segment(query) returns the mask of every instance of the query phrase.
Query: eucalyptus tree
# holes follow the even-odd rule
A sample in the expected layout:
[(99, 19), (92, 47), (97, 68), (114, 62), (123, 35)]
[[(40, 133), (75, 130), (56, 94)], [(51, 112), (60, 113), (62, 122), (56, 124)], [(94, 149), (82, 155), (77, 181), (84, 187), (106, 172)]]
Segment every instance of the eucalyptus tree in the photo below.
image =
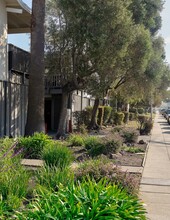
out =
[(56, 136), (60, 136), (65, 133), (65, 129), (67, 108), (67, 102), (69, 93), (77, 89), (86, 89), (90, 76), (94, 76), (96, 74), (100, 74), (101, 79), (106, 72), (101, 70), (106, 66), (110, 67), (116, 65), (116, 61), (119, 57), (123, 57), (126, 54), (131, 36), (131, 32), (133, 24), (131, 18), (131, 13), (128, 8), (131, 1), (117, 0), (71, 0), (48, 0), (47, 33), (46, 47), (47, 55), (47, 68), (50, 74), (58, 74), (62, 88), (62, 106), (58, 131)]
[(31, 33), (31, 59), (30, 70), (29, 81), (28, 104), (28, 109), (26, 126), (25, 131), (25, 135), (31, 135), (35, 132), (45, 132), (44, 115), (44, 30), (45, 8), (45, 0), (33, 0), (32, 5), (32, 10)]
[(162, 20), (161, 17), (161, 12), (163, 8), (164, 1), (162, 0), (132, 0), (130, 7), (130, 9), (133, 13), (133, 18), (136, 24), (142, 24), (150, 31), (152, 35), (155, 35), (157, 32), (161, 27)]
[[(96, 115), (100, 97), (101, 99), (104, 93), (105, 96), (108, 90), (120, 90), (123, 86), (128, 90), (124, 93), (126, 97), (129, 92), (132, 92), (132, 87), (134, 92), (135, 85), (141, 84), (141, 82), (145, 76), (145, 71), (149, 61), (151, 52), (151, 40), (149, 31), (146, 30), (143, 25), (136, 25), (134, 24), (131, 28), (131, 36), (128, 44), (127, 49), (122, 56), (116, 56), (116, 62), (112, 66), (112, 62), (108, 63), (100, 68), (99, 74), (91, 77), (90, 84), (88, 88), (89, 93), (93, 94), (94, 97), (96, 97), (95, 102), (93, 109), (91, 121), (89, 128), (93, 128), (93, 129), (98, 127), (96, 120)], [(124, 84), (129, 85), (125, 87)]]

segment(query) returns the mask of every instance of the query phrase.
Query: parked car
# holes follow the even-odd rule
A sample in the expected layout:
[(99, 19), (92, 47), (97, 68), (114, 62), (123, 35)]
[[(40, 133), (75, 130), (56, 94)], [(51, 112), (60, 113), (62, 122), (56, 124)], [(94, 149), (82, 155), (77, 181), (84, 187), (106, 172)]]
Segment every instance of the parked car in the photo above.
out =
[(161, 109), (160, 112), (164, 117), (165, 115), (166, 109)]
[(169, 123), (170, 115), (170, 109), (167, 109), (165, 112), (164, 116), (167, 120)]

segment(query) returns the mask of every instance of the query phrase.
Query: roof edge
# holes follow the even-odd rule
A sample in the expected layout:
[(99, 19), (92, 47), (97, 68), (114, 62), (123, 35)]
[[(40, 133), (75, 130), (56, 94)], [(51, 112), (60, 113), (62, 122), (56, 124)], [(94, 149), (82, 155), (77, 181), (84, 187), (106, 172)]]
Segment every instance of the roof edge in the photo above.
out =
[(21, 0), (17, 0), (18, 4), (26, 11), (31, 14), (31, 8), (28, 8), (30, 7)]

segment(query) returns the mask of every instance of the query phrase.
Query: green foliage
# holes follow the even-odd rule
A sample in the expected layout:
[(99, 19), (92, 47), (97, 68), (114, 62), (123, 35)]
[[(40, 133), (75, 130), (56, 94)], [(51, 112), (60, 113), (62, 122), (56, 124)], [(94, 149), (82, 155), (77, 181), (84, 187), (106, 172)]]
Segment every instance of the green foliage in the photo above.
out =
[(125, 147), (124, 149), (126, 152), (133, 153), (138, 153), (145, 152), (143, 149), (133, 146), (129, 147)]
[(93, 180), (88, 179), (78, 184), (73, 183), (63, 187), (62, 188), (62, 184), (59, 189), (56, 193), (40, 188), (37, 196), (36, 201), (33, 201), (28, 210), (24, 210), (16, 215), (18, 215), (20, 219), (38, 219), (36, 220), (45, 219), (59, 219), (57, 220), (70, 219), (80, 220), (89, 219), (106, 219), (104, 218), (111, 219), (120, 220), (139, 219), (144, 220), (146, 219), (145, 214), (146, 212), (143, 206), (138, 200), (135, 196), (128, 195), (126, 191), (117, 186), (107, 182), (106, 180), (102, 180), (97, 183)]
[(106, 178), (111, 182), (114, 184), (119, 185), (120, 185), (125, 189), (126, 189), (129, 194), (133, 195), (138, 193), (139, 187), (138, 189), (140, 178), (141, 177), (131, 175), (128, 173), (123, 172), (116, 167), (114, 167), (114, 163), (110, 162), (110, 161), (107, 157), (103, 156), (101, 156), (96, 159), (90, 160), (89, 160), (81, 164), (80, 165), (75, 171), (75, 179), (81, 181), (85, 178), (89, 177), (93, 179), (94, 178), (97, 182), (101, 180), (102, 178)]
[(76, 127), (79, 132), (81, 125), (83, 125), (88, 126), (90, 122), (92, 109), (90, 108), (92, 107), (89, 107), (84, 110), (80, 111), (78, 111), (74, 112), (73, 115), (75, 122)]
[(128, 112), (123, 112), (124, 114), (124, 120), (123, 121), (126, 125), (128, 123), (129, 119), (129, 117), (130, 113)]
[(16, 144), (13, 144), (11, 148), (6, 148), (11, 141), (10, 141), (6, 139), (4, 140), (5, 146), (5, 154), (3, 151), (3, 155), (0, 155), (0, 219), (7, 219), (7, 217), (14, 209), (18, 209), (22, 204), (23, 200), (26, 196), (28, 192), (28, 187), (29, 175), (25, 169), (21, 166), (20, 161), (20, 157), (19, 152), (15, 153)]
[(109, 119), (109, 123), (112, 124), (114, 124), (115, 116), (115, 114), (116, 110), (114, 109), (112, 109)]
[(151, 131), (153, 127), (153, 123), (149, 116), (145, 115), (138, 115), (137, 120), (139, 126), (138, 126), (140, 134), (142, 135), (146, 135), (150, 134)]
[(99, 144), (100, 146), (101, 141), (100, 138), (99, 138), (95, 136), (89, 136), (85, 138), (84, 141), (84, 145), (87, 150), (89, 150), (89, 149), (97, 147)]
[(103, 121), (104, 124), (107, 124), (110, 118), (112, 110), (112, 107), (108, 106), (104, 106), (104, 110)]
[(152, 1), (154, 2), (142, 0), (133, 0), (130, 6), (131, 11), (132, 9), (133, 14), (133, 18), (136, 24), (143, 24), (151, 33), (152, 35), (156, 34), (159, 29), (161, 28), (161, 18), (160, 14), (162, 10), (163, 6), (163, 2), (162, 0)]
[(144, 109), (142, 108), (138, 108), (137, 110), (138, 114), (144, 114)]
[(102, 154), (107, 155), (111, 154), (109, 153), (114, 153), (118, 151), (119, 150), (121, 145), (119, 141), (113, 140), (103, 140), (99, 138), (95, 137), (91, 136), (93, 137), (89, 137), (85, 138), (85, 147), (88, 151), (88, 154), (92, 157), (96, 157)]
[(98, 120), (97, 121), (99, 126), (101, 127), (103, 124), (104, 111), (104, 107), (103, 106), (99, 106), (98, 109), (98, 113), (97, 118)]
[(136, 119), (136, 113), (134, 113), (130, 112), (129, 115), (129, 120), (132, 121)]
[(70, 146), (83, 146), (84, 144), (84, 137), (82, 135), (78, 134), (70, 134), (67, 140), (68, 141)]
[(42, 152), (44, 147), (52, 142), (52, 141), (49, 136), (43, 133), (34, 133), (34, 135), (33, 136), (25, 137), (21, 137), (19, 140), (19, 147), (23, 148), (23, 154), (25, 158), (34, 159), (40, 159), (41, 157)]
[(126, 142), (129, 143), (136, 143), (137, 142), (138, 134), (136, 131), (124, 131), (123, 133), (123, 137), (125, 141), (126, 144)]
[(61, 169), (65, 169), (64, 168), (69, 166), (73, 160), (73, 156), (72, 153), (69, 148), (58, 142), (54, 142), (56, 143), (45, 146), (42, 152), (42, 158), (45, 162), (46, 165), (52, 167), (54, 166)]
[(133, 108), (135, 107), (129, 109), (130, 114), (131, 113), (133, 113), (137, 114), (137, 108)]
[(66, 168), (61, 169), (54, 166), (53, 167), (45, 166), (39, 170), (37, 171), (35, 176), (35, 180), (38, 185), (38, 187), (41, 186), (46, 187), (46, 189), (54, 191), (58, 191), (59, 188), (61, 184), (66, 187), (67, 185), (72, 183), (74, 181), (74, 177), (73, 173), (68, 167)]
[(20, 161), (10, 162), (6, 160), (3, 160), (4, 164), (3, 169), (0, 170), (0, 218), (2, 219), (6, 219), (5, 215), (7, 215), (11, 212), (17, 209), (21, 206), (24, 199), (27, 195), (28, 191), (29, 177), (30, 177), (27, 171), (20, 165)]
[(125, 117), (123, 112), (115, 112), (115, 116), (114, 123), (116, 125), (122, 125), (123, 123), (124, 117)]

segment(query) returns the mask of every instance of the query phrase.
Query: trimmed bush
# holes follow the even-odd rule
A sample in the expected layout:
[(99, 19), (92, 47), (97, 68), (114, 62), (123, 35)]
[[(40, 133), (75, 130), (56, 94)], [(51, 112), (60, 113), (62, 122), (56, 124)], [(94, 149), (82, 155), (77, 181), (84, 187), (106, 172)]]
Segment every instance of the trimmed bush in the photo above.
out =
[(133, 108), (135, 107), (131, 108), (130, 107), (129, 112), (137, 114), (137, 108)]
[(112, 107), (108, 106), (104, 106), (104, 110), (103, 121), (104, 124), (107, 124), (111, 115), (112, 109)]
[(129, 120), (131, 121), (136, 120), (136, 113), (134, 113), (130, 112), (129, 115)]
[(23, 154), (24, 158), (35, 159), (40, 159), (41, 157), (42, 152), (44, 147), (52, 142), (51, 137), (43, 133), (34, 133), (34, 135), (33, 136), (25, 137), (21, 137), (19, 140), (19, 145), (18, 143), (19, 148), (23, 148)]
[(123, 121), (126, 125), (128, 123), (129, 119), (129, 114), (130, 116), (129, 112), (123, 112), (124, 114), (124, 120)]
[(144, 114), (144, 109), (142, 108), (138, 108), (137, 110), (138, 114)]
[(114, 122), (115, 125), (122, 125), (123, 123), (124, 117), (125, 117), (123, 112), (115, 112), (114, 115), (115, 115)]
[(65, 146), (58, 142), (55, 143), (44, 147), (42, 154), (42, 158), (45, 162), (46, 165), (52, 167), (54, 166), (59, 168), (62, 169), (70, 165), (73, 161), (73, 157), (72, 153), (69, 149), (69, 148)]
[(138, 115), (137, 119), (139, 126), (138, 125), (139, 129), (141, 135), (146, 135), (150, 134), (151, 131), (153, 127), (153, 123), (149, 116), (143, 115)]

